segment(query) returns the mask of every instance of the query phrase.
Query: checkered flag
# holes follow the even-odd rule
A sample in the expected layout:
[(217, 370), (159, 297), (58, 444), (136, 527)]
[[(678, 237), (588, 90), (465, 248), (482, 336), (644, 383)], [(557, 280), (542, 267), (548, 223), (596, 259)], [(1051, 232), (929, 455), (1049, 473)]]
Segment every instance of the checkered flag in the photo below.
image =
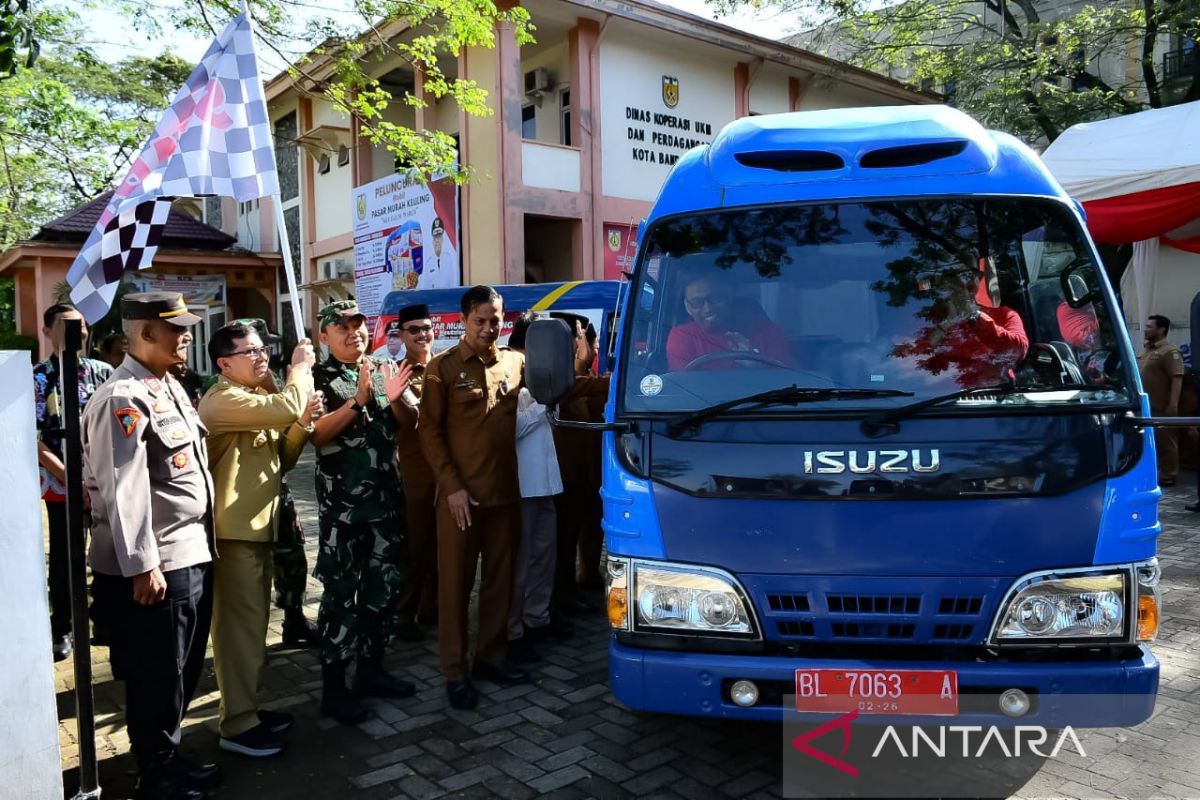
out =
[(173, 197), (220, 195), (243, 201), (278, 194), (278, 182), (270, 124), (255, 52), (250, 18), (245, 11), (233, 19), (217, 37), (177, 95), (105, 209), (68, 273), (72, 300), (90, 323), (106, 315), (124, 272), (148, 268), (160, 243)]

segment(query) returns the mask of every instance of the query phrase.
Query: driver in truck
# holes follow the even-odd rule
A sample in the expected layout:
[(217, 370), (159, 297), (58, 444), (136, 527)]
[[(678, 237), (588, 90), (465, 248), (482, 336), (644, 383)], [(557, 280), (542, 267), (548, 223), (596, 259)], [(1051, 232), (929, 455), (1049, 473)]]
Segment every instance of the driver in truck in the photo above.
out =
[[(748, 359), (756, 362), (773, 361), (790, 368), (794, 361), (788, 348), (786, 336), (757, 305), (735, 299), (726, 281), (720, 275), (701, 273), (687, 283), (684, 293), (684, 306), (692, 321), (677, 325), (670, 332), (666, 346), (669, 370), (675, 371), (699, 367), (710, 369), (727, 369), (738, 365), (737, 353), (756, 354)], [(726, 358), (715, 358), (720, 354), (729, 354)]]

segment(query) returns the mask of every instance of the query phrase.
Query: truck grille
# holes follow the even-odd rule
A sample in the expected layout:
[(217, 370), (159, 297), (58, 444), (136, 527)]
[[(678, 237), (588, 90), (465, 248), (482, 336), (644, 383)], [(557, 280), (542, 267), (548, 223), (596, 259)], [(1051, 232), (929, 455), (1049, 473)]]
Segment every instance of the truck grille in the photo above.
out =
[(767, 639), (899, 644), (983, 644), (991, 619), (1010, 582), (1008, 578), (901, 578), (858, 576), (816, 576), (740, 575), (757, 607)]

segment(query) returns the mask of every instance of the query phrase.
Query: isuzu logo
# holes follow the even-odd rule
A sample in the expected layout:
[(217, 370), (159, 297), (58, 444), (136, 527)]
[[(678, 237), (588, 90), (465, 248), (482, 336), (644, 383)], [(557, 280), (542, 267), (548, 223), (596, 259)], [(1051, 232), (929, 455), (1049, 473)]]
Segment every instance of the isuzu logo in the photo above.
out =
[(940, 470), (940, 451), (936, 449), (852, 450), (840, 450), (804, 451), (804, 474), (841, 474), (848, 471), (855, 474), (888, 473), (931, 473)]

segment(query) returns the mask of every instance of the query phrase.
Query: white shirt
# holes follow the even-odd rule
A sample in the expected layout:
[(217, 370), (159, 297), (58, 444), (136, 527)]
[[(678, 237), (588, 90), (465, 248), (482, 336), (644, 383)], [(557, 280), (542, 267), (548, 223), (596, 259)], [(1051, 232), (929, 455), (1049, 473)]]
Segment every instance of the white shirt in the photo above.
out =
[(418, 289), (451, 288), (460, 286), (460, 272), (458, 256), (455, 250), (444, 237), (441, 255), (436, 254), (432, 244), (425, 246), (423, 252), (423, 261), (422, 274), (419, 279)]
[(563, 489), (551, 427), (545, 406), (536, 402), (527, 388), (521, 388), (518, 399), (516, 445), (518, 461), (520, 490), (523, 498), (545, 497), (561, 493)]

